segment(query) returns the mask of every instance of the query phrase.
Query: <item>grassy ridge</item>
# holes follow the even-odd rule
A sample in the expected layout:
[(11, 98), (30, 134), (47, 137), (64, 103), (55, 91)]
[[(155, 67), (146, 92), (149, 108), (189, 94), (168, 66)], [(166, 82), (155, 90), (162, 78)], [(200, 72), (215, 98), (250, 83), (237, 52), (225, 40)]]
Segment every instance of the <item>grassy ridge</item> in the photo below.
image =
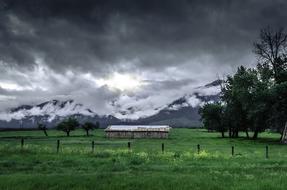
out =
[[(206, 132), (202, 130), (178, 129), (173, 129), (170, 139), (132, 139), (132, 151), (127, 150), (127, 139), (105, 139), (103, 130), (96, 130), (91, 137), (84, 137), (84, 131), (78, 130), (72, 133), (73, 137), (64, 137), (62, 133), (57, 131), (49, 131), (49, 137), (44, 137), (40, 131), (0, 132), (0, 189), (103, 189), (232, 189), (287, 189), (287, 147), (277, 143), (279, 136), (274, 134), (265, 133), (260, 141), (254, 141), (242, 139), (221, 139), (218, 134)], [(56, 153), (56, 139), (61, 139), (61, 149), (59, 154)], [(270, 159), (265, 159), (265, 148), (268, 144), (270, 151)], [(95, 153), (91, 152), (91, 140), (96, 142)], [(20, 146), (20, 137), (25, 137), (25, 144), (22, 150)], [(201, 144), (201, 153), (197, 155), (196, 144)], [(231, 157), (231, 146), (235, 146), (235, 156)], [(161, 143), (165, 143), (165, 153), (161, 153)]]

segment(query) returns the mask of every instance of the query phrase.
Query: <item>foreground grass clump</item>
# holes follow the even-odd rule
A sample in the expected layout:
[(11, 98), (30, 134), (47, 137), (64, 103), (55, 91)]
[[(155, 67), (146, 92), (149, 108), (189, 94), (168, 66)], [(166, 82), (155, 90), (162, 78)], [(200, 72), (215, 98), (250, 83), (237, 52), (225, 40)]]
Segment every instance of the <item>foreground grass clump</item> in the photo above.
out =
[[(287, 183), (287, 146), (277, 143), (278, 135), (269, 133), (262, 134), (263, 138), (257, 141), (242, 139), (221, 139), (218, 134), (208, 133), (203, 130), (173, 129), (169, 139), (105, 139), (102, 130), (96, 130), (93, 136), (85, 137), (83, 131), (79, 130), (73, 132), (71, 137), (66, 137), (57, 131), (48, 131), (50, 137), (45, 137), (39, 131), (0, 132), (0, 189), (73, 189), (204, 189), (286, 189)], [(269, 159), (265, 158), (265, 145), (269, 145)], [(59, 152), (57, 154), (56, 141), (61, 140)], [(26, 139), (22, 148), (20, 142), (22, 136)], [(235, 146), (235, 154), (231, 156), (231, 146)], [(165, 143), (165, 151), (161, 152), (161, 143)], [(93, 152), (90, 141), (95, 141), (95, 147)], [(127, 141), (131, 141), (131, 151), (127, 147)], [(197, 143), (202, 147), (198, 154)]]

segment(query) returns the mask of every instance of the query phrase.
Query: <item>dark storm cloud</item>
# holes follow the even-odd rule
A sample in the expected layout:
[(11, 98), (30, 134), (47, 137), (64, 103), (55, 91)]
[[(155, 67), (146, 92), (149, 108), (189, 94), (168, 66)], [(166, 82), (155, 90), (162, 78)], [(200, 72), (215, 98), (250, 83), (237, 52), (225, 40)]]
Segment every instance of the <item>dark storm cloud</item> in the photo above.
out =
[(9, 1), (2, 0), (1, 7), (0, 45), (1, 59), (7, 62), (21, 65), (35, 64), (35, 53), (44, 57), (45, 62), (55, 70), (62, 70), (68, 67), (78, 70), (89, 70), (100, 71), (117, 68), (119, 64), (126, 64), (126, 69), (144, 68), (154, 70), (160, 70), (164, 67), (181, 64), (189, 60), (198, 59), (207, 55), (212, 57), (212, 62), (216, 64), (249, 64), (242, 63), (240, 57), (250, 54), (251, 44), (255, 39), (260, 28), (269, 25), (277, 27), (283, 25), (287, 17), (286, 9), (287, 4), (284, 0), (270, 1), (231, 1), (223, 0), (219, 1), (149, 0), (124, 0), (118, 1), (104, 0), (100, 1), (88, 0), (84, 1), (68, 0), (19, 0)]

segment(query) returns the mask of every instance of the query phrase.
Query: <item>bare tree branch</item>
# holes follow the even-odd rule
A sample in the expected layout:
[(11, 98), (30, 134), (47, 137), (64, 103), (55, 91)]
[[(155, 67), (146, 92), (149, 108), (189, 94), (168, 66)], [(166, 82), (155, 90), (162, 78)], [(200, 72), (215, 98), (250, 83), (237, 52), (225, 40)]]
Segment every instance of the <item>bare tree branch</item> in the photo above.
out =
[(262, 60), (262, 58), (273, 65), (279, 58), (283, 58), (285, 55), (287, 47), (287, 34), (284, 33), (284, 29), (282, 28), (275, 32), (269, 27), (266, 28), (261, 30), (260, 37), (260, 41), (254, 44), (254, 51)]

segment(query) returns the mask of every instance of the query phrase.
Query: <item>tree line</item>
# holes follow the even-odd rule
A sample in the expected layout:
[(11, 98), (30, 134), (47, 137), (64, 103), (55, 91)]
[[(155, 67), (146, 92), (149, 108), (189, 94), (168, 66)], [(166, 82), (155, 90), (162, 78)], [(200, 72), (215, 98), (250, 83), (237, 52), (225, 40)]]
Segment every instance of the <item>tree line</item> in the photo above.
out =
[[(85, 130), (86, 134), (86, 136), (89, 136), (89, 132), (95, 129), (101, 128), (100, 127), (100, 123), (98, 122), (94, 123), (90, 122), (85, 122), (84, 124), (80, 124), (77, 120), (78, 119), (70, 117), (66, 119), (57, 124), (56, 129), (62, 131), (66, 133), (67, 137), (68, 137), (70, 136), (70, 132), (74, 130), (79, 127)], [(47, 131), (48, 129), (46, 125), (42, 123), (38, 123), (38, 129), (43, 131), (46, 137), (48, 135)]]
[[(230, 138), (235, 138), (239, 136), (239, 132), (244, 132), (247, 138), (257, 139), (259, 134), (267, 129), (281, 133), (281, 140), (282, 140), (284, 129), (287, 124), (287, 34), (283, 29), (275, 30), (269, 27), (261, 30), (259, 40), (254, 43), (254, 53), (257, 57), (257, 64), (255, 68), (247, 68), (243, 66), (238, 67), (237, 71), (234, 75), (230, 75), (224, 80), (222, 80), (221, 88), (220, 101), (206, 104), (199, 110), (203, 124), (210, 131), (219, 131), (224, 138), (227, 131)], [(249, 135), (251, 131), (252, 136)]]

